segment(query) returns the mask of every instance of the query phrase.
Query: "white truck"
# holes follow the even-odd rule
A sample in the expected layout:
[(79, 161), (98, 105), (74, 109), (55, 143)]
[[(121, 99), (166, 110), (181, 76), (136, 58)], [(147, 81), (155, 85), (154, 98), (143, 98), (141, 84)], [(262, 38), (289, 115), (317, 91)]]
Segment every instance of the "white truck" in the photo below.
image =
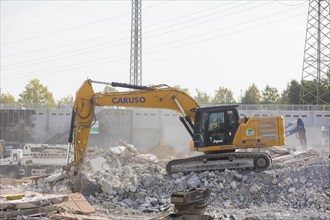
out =
[(33, 144), (25, 144), (22, 149), (16, 149), (10, 146), (4, 146), (0, 144), (0, 175), (5, 176), (11, 178), (18, 178), (32, 176), (40, 176), (50, 174), (57, 170), (63, 169), (61, 168), (68, 163), (69, 147), (68, 145), (55, 145)]

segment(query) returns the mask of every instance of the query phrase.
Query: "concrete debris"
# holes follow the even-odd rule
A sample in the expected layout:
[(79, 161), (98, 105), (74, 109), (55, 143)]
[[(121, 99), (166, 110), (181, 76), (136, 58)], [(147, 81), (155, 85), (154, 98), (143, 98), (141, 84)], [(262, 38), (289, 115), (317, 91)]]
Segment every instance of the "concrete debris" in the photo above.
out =
[(266, 150), (270, 152), (274, 155), (272, 156), (275, 157), (279, 155), (288, 155), (295, 151), (295, 149), (289, 148), (275, 147), (271, 147)]
[(253, 183), (249, 189), (249, 192), (253, 195), (257, 194), (260, 188), (259, 187), (257, 184)]
[(63, 172), (59, 172), (61, 173), (56, 173), (49, 176), (43, 181), (46, 183), (50, 183), (55, 182), (61, 180), (66, 177), (66, 174)]
[(237, 189), (237, 184), (234, 180), (230, 185), (232, 189), (235, 189), (233, 190)]
[(115, 146), (117, 147), (113, 147), (109, 149), (109, 152), (114, 154), (115, 155), (121, 156), (119, 155), (123, 154), (123, 152), (127, 149), (123, 146)]
[(0, 198), (0, 219), (11, 219), (21, 215), (27, 215), (38, 214), (38, 213), (52, 210), (56, 210), (54, 204), (58, 204), (68, 200), (69, 199), (67, 195), (58, 195), (52, 194), (44, 195), (39, 193), (31, 192), (25, 192), (24, 196), (20, 199), (12, 200), (8, 200), (6, 195), (2, 194)]
[(158, 144), (158, 145), (153, 146), (144, 151), (141, 152), (146, 153), (152, 154), (156, 156), (160, 159), (164, 159), (179, 158), (183, 158), (188, 156), (183, 152), (177, 152), (173, 146), (169, 145), (162, 144)]
[[(136, 216), (144, 217), (143, 219), (156, 219), (161, 216), (166, 216), (173, 212), (173, 207), (170, 203), (170, 196), (172, 192), (186, 190), (196, 187), (210, 187), (212, 201), (207, 209), (207, 213), (217, 219), (293, 219), (329, 219), (330, 213), (330, 171), (329, 158), (321, 155), (312, 150), (300, 152), (296, 151), (279, 155), (277, 151), (273, 161), (273, 166), (263, 172), (256, 172), (249, 170), (238, 170), (210, 171), (198, 173), (193, 172), (189, 174), (178, 173), (168, 176), (165, 171), (165, 166), (168, 160), (158, 158), (152, 154), (141, 154), (131, 145), (123, 145), (112, 148), (102, 155), (100, 160), (103, 165), (98, 167), (93, 164), (99, 159), (94, 156), (92, 164), (89, 162), (85, 164), (88, 178), (100, 186), (102, 192), (96, 192), (86, 197), (87, 201), (94, 207), (97, 213), (101, 213), (103, 217), (108, 216), (135, 216), (134, 219), (140, 219)], [(26, 190), (43, 193), (66, 192), (68, 183), (65, 179), (56, 183), (48, 183), (41, 179), (36, 184), (25, 184), (18, 186)], [(6, 185), (1, 187), (10, 187)]]
[(74, 213), (85, 214), (89, 215), (93, 213), (95, 213), (95, 208), (90, 205), (82, 194), (78, 193), (72, 193), (68, 195), (68, 200), (61, 203), (59, 205), (63, 210), (64, 208), (67, 212)]
[(90, 168), (95, 172), (96, 172), (108, 169), (108, 165), (106, 159), (103, 157), (96, 157), (98, 158), (93, 158), (89, 160), (91, 168), (90, 166)]
[(198, 175), (194, 174), (192, 175), (191, 175), (187, 182), (188, 189), (189, 188), (194, 188), (201, 185), (201, 182)]

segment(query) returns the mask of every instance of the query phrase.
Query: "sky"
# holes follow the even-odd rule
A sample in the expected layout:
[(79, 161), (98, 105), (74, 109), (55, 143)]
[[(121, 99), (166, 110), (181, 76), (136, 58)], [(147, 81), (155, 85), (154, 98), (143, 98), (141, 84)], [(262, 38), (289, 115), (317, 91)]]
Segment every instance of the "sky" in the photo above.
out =
[[(232, 90), (235, 98), (240, 97), (253, 83), (262, 91), (267, 85), (277, 88), (280, 92), (286, 88), (288, 82), (293, 79), (301, 81), (308, 7), (308, 0), (276, 0), (254, 1), (242, 0), (238, 1), (222, 0), (171, 0), (165, 1), (142, 0), (142, 85), (165, 84), (189, 89), (191, 95), (196, 96), (196, 89), (212, 96), (219, 87), (225, 87)], [(31, 79), (37, 79), (53, 93), (54, 98), (58, 100), (68, 95), (74, 96), (77, 89), (87, 79), (109, 82), (129, 82), (131, 22), (131, 0), (103, 1), (31, 1), (1, 0), (1, 61), (0, 84), (1, 92), (11, 94), (17, 99)], [(103, 87), (95, 86), (94, 91), (101, 91)]]

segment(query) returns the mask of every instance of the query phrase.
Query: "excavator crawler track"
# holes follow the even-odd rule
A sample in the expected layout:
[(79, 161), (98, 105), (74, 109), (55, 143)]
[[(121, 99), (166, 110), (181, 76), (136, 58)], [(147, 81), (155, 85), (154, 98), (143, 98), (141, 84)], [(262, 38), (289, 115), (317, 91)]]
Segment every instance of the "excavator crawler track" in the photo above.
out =
[(258, 170), (266, 170), (272, 164), (272, 160), (269, 154), (262, 152), (234, 152), (232, 153), (225, 153), (209, 154), (187, 158), (181, 159), (177, 159), (167, 162), (166, 170), (169, 175), (180, 172), (184, 173), (193, 172), (199, 172), (215, 170), (233, 169), (237, 169), (252, 168)]

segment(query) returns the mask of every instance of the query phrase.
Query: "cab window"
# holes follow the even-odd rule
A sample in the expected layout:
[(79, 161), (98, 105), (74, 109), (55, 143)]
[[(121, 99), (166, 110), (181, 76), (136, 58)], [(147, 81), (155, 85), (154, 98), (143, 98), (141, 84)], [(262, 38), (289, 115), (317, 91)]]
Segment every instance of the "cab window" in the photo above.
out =
[(223, 112), (212, 112), (214, 113), (210, 113), (208, 128), (208, 145), (218, 145), (225, 144), (226, 142), (226, 135), (225, 130), (226, 132), (225, 123), (225, 113)]

